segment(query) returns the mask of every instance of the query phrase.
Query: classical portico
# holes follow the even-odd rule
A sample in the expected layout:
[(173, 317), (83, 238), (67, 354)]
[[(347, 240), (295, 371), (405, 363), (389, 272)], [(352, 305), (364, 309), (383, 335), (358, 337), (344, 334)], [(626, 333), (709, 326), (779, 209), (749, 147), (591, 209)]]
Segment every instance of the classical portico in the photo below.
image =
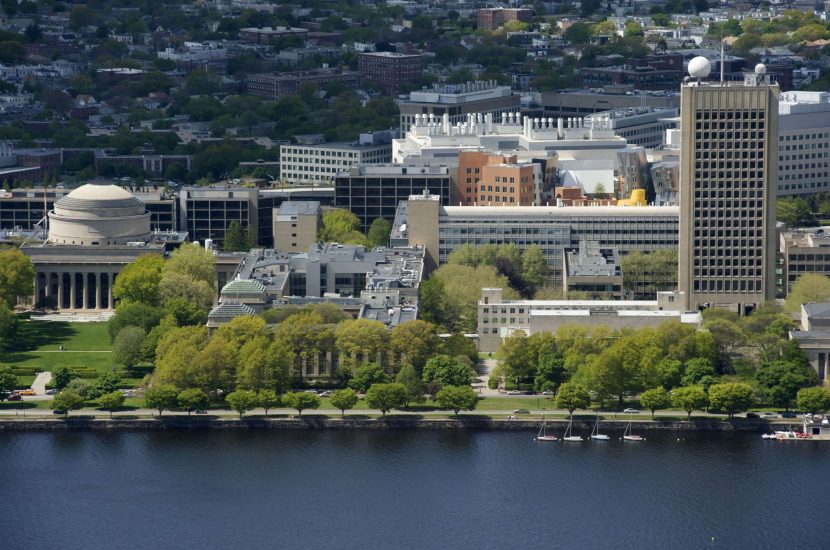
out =
[(113, 310), (113, 287), (119, 272), (139, 256), (145, 254), (164, 254), (165, 245), (151, 240), (150, 216), (142, 202), (125, 190), (114, 185), (85, 184), (56, 202), (53, 211), (49, 212), (49, 238), (42, 245), (24, 245), (21, 249), (33, 262), (36, 271), (33, 300), (36, 306), (68, 311), (101, 310)]

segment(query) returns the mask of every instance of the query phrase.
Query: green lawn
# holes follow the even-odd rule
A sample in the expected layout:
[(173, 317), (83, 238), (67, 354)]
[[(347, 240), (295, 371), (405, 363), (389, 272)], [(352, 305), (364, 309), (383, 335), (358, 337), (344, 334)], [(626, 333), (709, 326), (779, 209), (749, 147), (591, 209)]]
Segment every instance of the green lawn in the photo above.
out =
[[(0, 354), (0, 366), (7, 365), (30, 370), (28, 374), (21, 374), (21, 379), (29, 380), (31, 373), (50, 370), (59, 365), (64, 365), (82, 372), (100, 372), (112, 368), (112, 357), (110, 341), (106, 323), (78, 323), (35, 321), (22, 321), (19, 325), (18, 333), (10, 350)], [(67, 351), (60, 351), (60, 346), (64, 346)]]

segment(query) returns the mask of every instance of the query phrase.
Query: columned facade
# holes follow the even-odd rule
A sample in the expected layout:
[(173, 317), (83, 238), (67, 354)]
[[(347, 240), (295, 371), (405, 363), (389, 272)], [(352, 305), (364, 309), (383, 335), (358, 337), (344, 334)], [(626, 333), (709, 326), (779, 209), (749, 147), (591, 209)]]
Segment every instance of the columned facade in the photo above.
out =
[(36, 265), (37, 271), (34, 288), (34, 304), (46, 307), (53, 307), (60, 310), (110, 310), (114, 308), (113, 297), (113, 287), (117, 274), (123, 266), (99, 266), (83, 268), (79, 266), (66, 265), (57, 267), (53, 270), (47, 270)]

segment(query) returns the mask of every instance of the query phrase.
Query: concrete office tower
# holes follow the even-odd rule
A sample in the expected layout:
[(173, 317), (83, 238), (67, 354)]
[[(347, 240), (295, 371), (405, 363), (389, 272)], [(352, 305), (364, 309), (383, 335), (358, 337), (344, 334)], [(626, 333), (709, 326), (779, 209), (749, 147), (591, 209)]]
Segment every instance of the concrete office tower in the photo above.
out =
[(694, 58), (689, 65), (690, 76), (681, 91), (681, 116), (679, 289), (685, 293), (687, 311), (703, 306), (729, 308), (745, 314), (775, 296), (775, 192), (777, 180), (778, 142), (778, 85), (770, 82), (764, 66), (760, 64), (740, 82), (706, 80), (711, 68), (706, 58)]

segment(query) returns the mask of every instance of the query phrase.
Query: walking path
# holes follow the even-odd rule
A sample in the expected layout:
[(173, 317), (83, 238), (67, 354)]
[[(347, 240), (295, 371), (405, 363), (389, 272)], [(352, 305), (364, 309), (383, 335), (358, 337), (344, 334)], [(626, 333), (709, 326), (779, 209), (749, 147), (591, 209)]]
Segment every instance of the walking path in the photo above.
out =
[(51, 381), (52, 377), (52, 372), (40, 372), (36, 377), (31, 386), (31, 389), (35, 391), (35, 395), (45, 395), (46, 389), (46, 385)]

